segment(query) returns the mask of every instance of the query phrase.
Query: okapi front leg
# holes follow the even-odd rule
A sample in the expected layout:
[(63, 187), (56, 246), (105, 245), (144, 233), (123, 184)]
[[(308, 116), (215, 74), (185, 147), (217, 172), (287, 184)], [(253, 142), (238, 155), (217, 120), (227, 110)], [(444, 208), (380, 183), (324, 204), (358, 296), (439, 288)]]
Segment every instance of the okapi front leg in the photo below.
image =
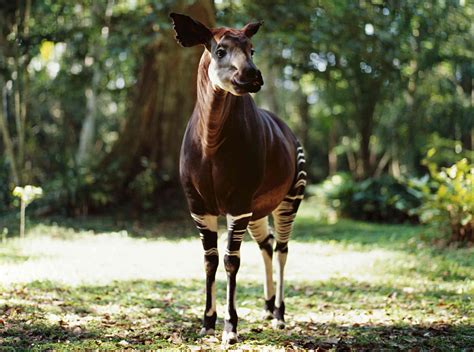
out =
[(248, 213), (235, 216), (228, 215), (227, 219), (228, 225), (228, 239), (226, 252), (224, 258), (225, 269), (227, 273), (227, 305), (222, 342), (225, 344), (230, 344), (238, 342), (237, 326), (238, 322), (238, 318), (236, 308), (236, 276), (240, 266), (240, 247), (248, 224), (251, 217), (252, 213)]
[(203, 326), (200, 332), (200, 335), (214, 335), (217, 316), (216, 309), (216, 287), (215, 278), (219, 260), (218, 256), (217, 241), (217, 217), (210, 215), (201, 215), (191, 214), (199, 231), (204, 250), (204, 259), (206, 278), (206, 303), (203, 321)]

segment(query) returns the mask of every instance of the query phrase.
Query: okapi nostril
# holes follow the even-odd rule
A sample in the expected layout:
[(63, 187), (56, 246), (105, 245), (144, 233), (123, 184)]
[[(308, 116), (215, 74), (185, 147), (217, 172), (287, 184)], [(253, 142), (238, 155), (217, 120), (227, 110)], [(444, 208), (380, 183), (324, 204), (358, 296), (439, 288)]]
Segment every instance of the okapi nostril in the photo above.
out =
[(254, 67), (247, 67), (244, 72), (245, 76), (250, 80), (258, 78), (259, 74), (259, 71)]

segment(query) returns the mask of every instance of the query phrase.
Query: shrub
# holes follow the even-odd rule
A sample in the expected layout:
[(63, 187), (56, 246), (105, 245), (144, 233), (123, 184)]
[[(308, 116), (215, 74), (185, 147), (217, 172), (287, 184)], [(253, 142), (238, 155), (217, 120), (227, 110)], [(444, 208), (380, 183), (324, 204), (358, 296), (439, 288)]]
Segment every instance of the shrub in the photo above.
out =
[(339, 211), (341, 215), (361, 220), (386, 222), (395, 223), (408, 221), (415, 222), (418, 220), (417, 214), (413, 213), (413, 210), (421, 205), (423, 194), (419, 191), (410, 187), (404, 182), (387, 175), (377, 178), (372, 178), (358, 182), (354, 181), (348, 174), (337, 174), (324, 181), (321, 188), (324, 195), (330, 206)]
[(435, 224), (444, 229), (449, 236), (449, 242), (474, 242), (473, 230), (474, 192), (474, 165), (469, 163), (465, 157), (450, 167), (440, 167), (434, 162), (432, 157), (436, 154), (436, 150), (431, 149), (424, 163), (428, 167), (431, 177), (425, 185), (422, 184), (414, 185), (419, 187), (425, 195), (425, 200), (423, 204), (417, 211), (422, 222)]

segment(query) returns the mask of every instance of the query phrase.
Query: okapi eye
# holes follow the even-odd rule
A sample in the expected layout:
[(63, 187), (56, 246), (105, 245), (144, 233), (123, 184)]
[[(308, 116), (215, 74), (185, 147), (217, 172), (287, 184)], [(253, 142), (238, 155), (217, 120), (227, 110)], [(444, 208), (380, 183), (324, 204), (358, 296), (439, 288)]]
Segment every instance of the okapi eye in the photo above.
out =
[(226, 51), (223, 49), (218, 49), (216, 52), (216, 54), (218, 58), (222, 58), (226, 55)]
[(255, 50), (253, 49), (251, 49), (251, 55), (253, 56), (255, 54)]

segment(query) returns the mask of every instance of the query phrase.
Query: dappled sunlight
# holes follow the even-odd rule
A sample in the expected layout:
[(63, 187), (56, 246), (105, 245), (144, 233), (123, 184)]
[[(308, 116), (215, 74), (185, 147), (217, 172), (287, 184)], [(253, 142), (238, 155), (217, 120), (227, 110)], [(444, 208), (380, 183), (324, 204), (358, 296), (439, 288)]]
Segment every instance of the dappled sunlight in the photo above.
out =
[[(106, 284), (116, 280), (142, 279), (146, 280), (183, 279), (187, 278), (200, 279), (204, 277), (202, 247), (199, 238), (177, 241), (137, 239), (128, 236), (126, 231), (94, 234), (86, 231), (80, 235), (71, 232), (69, 238), (50, 235), (32, 235), (25, 239), (18, 239), (11, 241), (17, 249), (18, 255), (28, 259), (18, 262), (5, 262), (0, 267), (0, 282), (6, 284), (44, 280), (54, 281), (70, 285), (91, 284)], [(288, 279), (292, 281), (325, 280), (341, 277), (349, 277), (353, 280), (371, 280), (385, 273), (380, 268), (391, 262), (403, 259), (400, 253), (383, 249), (360, 250), (330, 242), (303, 243), (294, 241), (290, 243), (290, 253), (287, 266)], [(259, 282), (263, 280), (263, 265), (258, 246), (253, 241), (245, 241), (241, 249), (242, 263), (238, 278)], [(221, 264), (218, 271), (218, 279), (225, 280), (225, 272)], [(224, 253), (225, 241), (221, 240), (219, 244), (220, 253)]]
[[(258, 246), (251, 240), (244, 241), (241, 250), (242, 263), (238, 276), (238, 310), (241, 322), (240, 331), (246, 346), (285, 346), (295, 348), (358, 346), (370, 347), (375, 337), (384, 346), (410, 346), (410, 341), (416, 338), (429, 346), (435, 346), (443, 340), (449, 345), (472, 334), (472, 316), (473, 270), (468, 261), (452, 260), (447, 256), (424, 249), (421, 243), (410, 245), (409, 240), (415, 241), (416, 228), (376, 225), (345, 221), (332, 225), (324, 225), (299, 218), (294, 240), (290, 242), (287, 266), (286, 306), (288, 325), (284, 333), (271, 330), (270, 322), (263, 319), (263, 265)], [(220, 342), (218, 338), (202, 339), (197, 336), (205, 300), (204, 287), (203, 253), (198, 236), (172, 240), (165, 238), (137, 238), (125, 231), (78, 231), (72, 228), (39, 224), (23, 239), (10, 239), (5, 243), (0, 256), (0, 304), (4, 331), (8, 334), (8, 343), (29, 347), (36, 345), (56, 347), (60, 343), (83, 348), (124, 348), (130, 346), (146, 346), (152, 347), (201, 345), (216, 349)], [(219, 330), (225, 310), (226, 275), (221, 263), (217, 276)], [(219, 244), (220, 253), (224, 253), (225, 241), (222, 235)]]
[[(162, 239), (143, 239), (130, 237), (126, 231), (95, 233), (91, 231), (78, 233), (72, 230), (53, 225), (49, 234), (45, 226), (40, 226), (40, 231), (31, 233), (26, 239), (13, 239), (2, 249), (2, 253), (7, 253), (6, 258), (0, 256), (0, 283), (5, 285), (17, 283), (26, 283), (38, 280), (47, 280), (75, 286), (86, 284), (107, 284), (115, 280), (155, 280), (204, 279), (202, 246), (198, 238), (173, 241)], [(350, 223), (343, 223), (336, 228), (326, 225), (318, 228), (312, 223), (315, 234), (312, 242), (299, 242), (298, 237), (290, 243), (290, 249), (287, 266), (287, 279), (293, 282), (321, 281), (344, 278), (354, 281), (380, 283), (391, 282), (402, 288), (406, 287), (416, 291), (430, 289), (454, 290), (459, 293), (468, 292), (473, 289), (472, 280), (467, 280), (470, 271), (457, 263), (445, 263), (438, 261), (432, 261), (415, 253), (374, 246), (353, 245), (333, 240), (325, 241), (321, 233), (332, 229), (335, 234), (349, 232)], [(257, 282), (263, 282), (264, 269), (258, 246), (250, 239), (242, 244), (241, 254), (242, 262), (238, 278)], [(368, 237), (373, 229), (366, 232), (363, 222), (354, 234), (355, 239), (363, 232)], [(448, 274), (458, 273), (458, 279), (467, 278), (463, 281), (455, 280), (451, 282), (443, 277)], [(224, 268), (220, 265), (217, 276), (217, 280), (226, 280)], [(225, 240), (219, 240), (220, 253), (224, 253)], [(416, 288), (409, 288), (416, 278)]]

